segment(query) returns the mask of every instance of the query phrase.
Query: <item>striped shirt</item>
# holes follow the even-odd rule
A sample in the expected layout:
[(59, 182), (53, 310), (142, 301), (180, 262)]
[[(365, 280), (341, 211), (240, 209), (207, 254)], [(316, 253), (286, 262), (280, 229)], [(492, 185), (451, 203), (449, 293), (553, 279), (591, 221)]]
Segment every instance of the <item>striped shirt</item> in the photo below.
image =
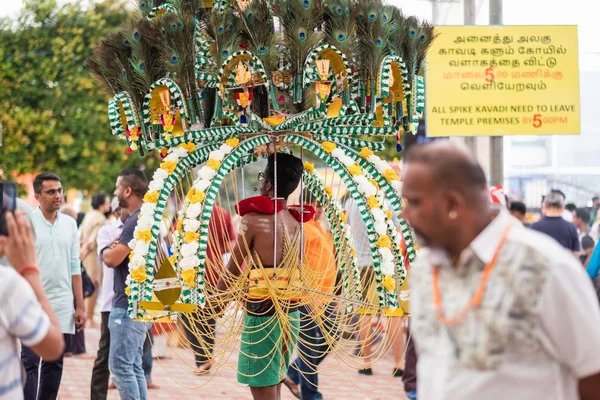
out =
[(21, 373), (21, 365), (18, 355), (18, 339), (27, 347), (34, 346), (42, 341), (48, 333), (50, 327), (49, 318), (42, 309), (33, 291), (25, 279), (18, 275), (13, 268), (0, 266), (0, 399), (22, 400), (23, 396)]

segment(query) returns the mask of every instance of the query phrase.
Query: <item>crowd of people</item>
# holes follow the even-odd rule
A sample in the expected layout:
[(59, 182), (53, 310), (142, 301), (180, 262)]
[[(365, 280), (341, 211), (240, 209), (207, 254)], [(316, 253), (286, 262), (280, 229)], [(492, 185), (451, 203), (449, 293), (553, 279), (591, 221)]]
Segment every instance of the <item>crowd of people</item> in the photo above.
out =
[[(390, 318), (387, 334), (395, 336), (393, 376), (402, 377), (407, 399), (574, 399), (591, 400), (600, 398), (600, 339), (595, 335), (600, 328), (600, 308), (593, 284), (600, 269), (597, 222), (600, 199), (594, 198), (592, 208), (568, 206), (564, 193), (554, 189), (544, 197), (539, 221), (529, 225), (524, 204), (514, 201), (501, 208), (490, 204), (486, 178), (479, 164), (466, 151), (446, 141), (413, 147), (404, 159), (403, 192), (405, 203), (401, 217), (411, 225), (422, 248), (415, 264), (410, 269), (410, 330), (405, 332), (402, 318)], [(106, 399), (110, 386), (117, 388), (122, 399), (148, 399), (148, 389), (158, 389), (152, 381), (152, 331), (149, 323), (132, 320), (127, 312), (128, 302), (125, 292), (131, 242), (149, 182), (142, 171), (134, 168), (123, 171), (116, 180), (115, 199), (103, 193), (92, 196), (92, 210), (80, 219), (65, 204), (60, 177), (51, 173), (38, 174), (33, 183), (39, 207), (33, 210), (19, 200), (16, 212), (6, 214), (9, 236), (0, 236), (0, 263), (13, 266), (0, 269), (0, 344), (4, 359), (0, 360), (0, 399), (57, 399), (65, 357), (86, 355), (83, 329), (100, 327), (101, 336), (91, 378), (91, 399)], [(318, 282), (319, 291), (332, 294), (336, 286), (335, 249), (331, 235), (319, 222), (323, 209), (308, 191), (300, 197), (315, 210), (313, 218), (299, 231), (299, 220), (285, 209), (279, 215), (283, 230), (276, 232), (273, 223), (263, 223), (272, 216), (244, 214), (237, 236), (229, 212), (215, 205), (210, 225), (207, 279), (217, 290), (226, 291), (244, 263), (247, 268), (300, 262), (287, 254), (304, 242), (304, 266), (327, 278)], [(249, 385), (254, 399), (279, 399), (283, 383), (297, 399), (322, 399), (318, 382), (318, 366), (331, 350), (323, 337), (341, 335), (338, 327), (315, 325), (308, 307), (289, 307), (290, 343), (281, 340), (282, 331), (269, 326), (269, 315), (250, 312), (265, 306), (265, 300), (257, 301), (251, 309), (249, 299), (243, 328), (263, 331), (266, 340), (259, 346), (242, 337), (238, 373), (239, 382)], [(289, 154), (278, 154), (279, 165), (269, 158), (260, 187), (261, 195), (286, 201), (299, 184), (303, 168), (301, 161)], [(202, 308), (197, 315), (181, 315), (195, 359), (197, 375), (205, 374), (212, 367), (216, 320), (202, 317)], [(373, 262), (366, 238), (356, 236), (354, 242), (366, 301), (372, 288)], [(371, 375), (369, 330), (373, 319), (363, 314), (359, 323), (360, 353), (367, 363), (358, 373)], [(343, 204), (354, 231), (360, 232), (361, 217), (352, 201)], [(336, 303), (330, 299), (322, 303), (324, 313), (336, 313)], [(276, 351), (276, 362), (269, 364), (261, 354)], [(99, 326), (93, 318), (97, 305), (101, 316)], [(295, 345), (304, 356), (291, 359)]]

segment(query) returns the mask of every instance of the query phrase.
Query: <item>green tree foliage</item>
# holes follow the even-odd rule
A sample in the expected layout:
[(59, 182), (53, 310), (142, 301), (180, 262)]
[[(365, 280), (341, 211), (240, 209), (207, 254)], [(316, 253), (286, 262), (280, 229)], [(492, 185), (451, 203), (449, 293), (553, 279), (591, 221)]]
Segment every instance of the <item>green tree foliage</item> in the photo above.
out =
[(18, 174), (51, 171), (60, 174), (66, 187), (88, 190), (112, 190), (116, 176), (123, 168), (144, 164), (151, 168), (157, 161), (151, 157), (141, 160), (137, 154), (126, 154), (126, 144), (111, 135), (107, 114), (107, 97), (84, 66), (85, 59), (90, 56), (94, 45), (111, 30), (116, 29), (126, 17), (124, 3), (118, 0), (109, 0), (89, 4), (74, 2), (59, 7), (55, 0), (29, 0), (16, 20), (0, 20), (0, 121), (3, 126), (3, 142), (0, 166), (7, 178), (15, 178)]

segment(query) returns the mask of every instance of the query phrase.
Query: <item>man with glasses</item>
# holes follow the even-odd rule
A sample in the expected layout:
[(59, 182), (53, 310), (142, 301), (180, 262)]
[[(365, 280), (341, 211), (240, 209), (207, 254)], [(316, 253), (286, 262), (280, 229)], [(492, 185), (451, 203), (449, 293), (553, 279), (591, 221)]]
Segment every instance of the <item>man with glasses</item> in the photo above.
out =
[[(35, 242), (37, 257), (41, 261), (40, 270), (43, 286), (52, 308), (58, 319), (62, 333), (66, 335), (73, 335), (76, 329), (82, 329), (85, 322), (85, 315), (82, 286), (78, 232), (76, 220), (58, 212), (63, 202), (63, 190), (59, 176), (52, 173), (42, 173), (35, 177), (33, 184), (36, 199), (41, 206), (32, 212), (31, 220), (35, 233)], [(33, 400), (37, 399), (52, 400), (57, 398), (63, 370), (63, 356), (52, 362), (42, 360), (40, 370), (40, 358), (30, 348), (22, 346), (22, 362), (27, 373), (24, 395), (25, 400)]]

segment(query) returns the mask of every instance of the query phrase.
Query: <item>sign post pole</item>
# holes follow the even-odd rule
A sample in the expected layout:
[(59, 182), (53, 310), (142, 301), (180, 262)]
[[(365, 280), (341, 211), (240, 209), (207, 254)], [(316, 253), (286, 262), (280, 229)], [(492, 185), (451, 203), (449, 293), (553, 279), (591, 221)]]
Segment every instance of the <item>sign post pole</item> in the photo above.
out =
[[(471, 25), (476, 25), (476, 9), (475, 0), (464, 0), (464, 26)], [(472, 136), (468, 137), (465, 137), (465, 143), (473, 155), (477, 155), (477, 138)]]
[[(499, 186), (504, 184), (504, 165), (503, 144), (504, 136), (494, 136), (490, 138), (490, 182), (492, 186)], [(489, 11), (489, 25), (503, 25), (503, 0), (490, 0)]]

